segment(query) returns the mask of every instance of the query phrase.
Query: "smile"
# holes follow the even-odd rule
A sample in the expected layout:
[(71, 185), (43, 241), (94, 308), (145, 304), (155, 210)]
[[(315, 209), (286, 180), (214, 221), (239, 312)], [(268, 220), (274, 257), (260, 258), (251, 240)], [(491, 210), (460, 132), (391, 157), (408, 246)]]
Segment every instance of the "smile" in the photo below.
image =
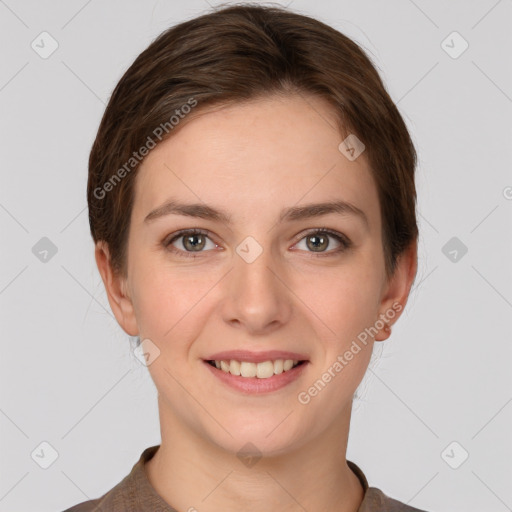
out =
[(212, 360), (208, 361), (209, 364), (226, 373), (236, 376), (240, 376), (244, 378), (250, 378), (267, 379), (288, 371), (305, 362), (297, 360), (285, 359), (270, 360), (257, 363), (242, 361), (233, 360)]
[[(212, 374), (216, 381), (230, 389), (248, 395), (257, 395), (266, 393), (275, 392), (287, 386), (297, 380), (309, 365), (309, 361), (305, 360), (299, 360), (281, 359), (262, 361), (257, 363), (244, 361), (240, 361), (232, 360), (203, 360), (204, 367)], [(221, 366), (217, 369), (216, 361)], [(234, 374), (230, 371), (232, 367)], [(236, 374), (239, 370), (240, 374)]]

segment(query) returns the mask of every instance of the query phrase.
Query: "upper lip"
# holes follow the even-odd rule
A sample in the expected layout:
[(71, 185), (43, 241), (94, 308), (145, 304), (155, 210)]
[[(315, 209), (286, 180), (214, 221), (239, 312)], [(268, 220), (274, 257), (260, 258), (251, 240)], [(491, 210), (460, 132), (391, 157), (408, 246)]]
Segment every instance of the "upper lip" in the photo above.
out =
[(234, 360), (242, 362), (250, 362), (257, 363), (272, 360), (295, 360), (304, 361), (308, 360), (306, 355), (293, 352), (274, 350), (258, 352), (253, 352), (245, 350), (234, 350), (230, 351), (224, 351), (213, 354), (205, 359), (207, 361), (212, 360), (216, 361), (227, 360)]

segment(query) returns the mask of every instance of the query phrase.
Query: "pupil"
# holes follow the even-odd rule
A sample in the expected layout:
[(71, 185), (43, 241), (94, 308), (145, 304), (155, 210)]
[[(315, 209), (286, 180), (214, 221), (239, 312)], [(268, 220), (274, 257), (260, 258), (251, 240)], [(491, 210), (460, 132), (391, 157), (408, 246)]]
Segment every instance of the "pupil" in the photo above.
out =
[[(203, 239), (202, 243), (198, 242), (191, 242), (193, 239), (202, 237), (202, 235), (200, 234), (196, 234), (194, 235), (190, 235), (185, 238), (185, 247), (187, 248), (191, 248), (194, 250), (198, 248), (201, 249), (204, 245), (204, 241)], [(187, 247), (187, 243), (191, 244), (190, 247)]]
[[(313, 235), (308, 238), (308, 246), (313, 249), (319, 249), (317, 248), (325, 249), (327, 244), (325, 243), (327, 239), (327, 237), (319, 235)], [(316, 242), (310, 243), (309, 241), (312, 240), (316, 240)]]

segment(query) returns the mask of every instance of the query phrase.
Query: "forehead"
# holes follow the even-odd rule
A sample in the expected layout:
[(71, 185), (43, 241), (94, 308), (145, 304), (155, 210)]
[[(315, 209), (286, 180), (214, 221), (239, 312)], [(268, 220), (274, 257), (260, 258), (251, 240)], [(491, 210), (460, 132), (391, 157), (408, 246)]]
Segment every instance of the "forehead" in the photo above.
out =
[(276, 96), (228, 106), (198, 110), (182, 123), (177, 131), (151, 151), (139, 167), (135, 190), (134, 216), (140, 219), (171, 196), (197, 203), (202, 201), (230, 210), (247, 218), (263, 207), (266, 211), (302, 203), (340, 199), (352, 202), (364, 210), (369, 218), (378, 216), (378, 201), (377, 192), (364, 153), (352, 162), (338, 148), (343, 139), (338, 129), (333, 109), (325, 100), (311, 96), (293, 95), (288, 97)]

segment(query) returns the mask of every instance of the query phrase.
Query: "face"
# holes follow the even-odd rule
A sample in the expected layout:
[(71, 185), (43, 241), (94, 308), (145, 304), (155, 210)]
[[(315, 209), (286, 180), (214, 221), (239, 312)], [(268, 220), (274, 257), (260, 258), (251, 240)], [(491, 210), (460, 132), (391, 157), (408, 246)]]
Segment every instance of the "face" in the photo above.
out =
[[(392, 323), (398, 318), (397, 299), (404, 306), (412, 278), (410, 267), (399, 266), (395, 280), (386, 281), (378, 193), (363, 153), (353, 162), (340, 152), (341, 139), (329, 106), (316, 97), (291, 96), (287, 98), (273, 97), (205, 112), (186, 120), (178, 131), (151, 151), (138, 170), (128, 243), (127, 277), (121, 281), (121, 295), (109, 291), (109, 299), (119, 322), (128, 333), (150, 340), (153, 354), (160, 352), (148, 367), (159, 394), (161, 416), (212, 443), (235, 452), (248, 441), (267, 454), (291, 450), (339, 428), (349, 415), (352, 397), (368, 366), (374, 339), (363, 332), (373, 326), (384, 340), (378, 319), (393, 309)], [(259, 371), (260, 377), (234, 376), (206, 361), (224, 359), (235, 374), (240, 368), (247, 376)], [(304, 361), (286, 372), (278, 360)], [(307, 206), (338, 203), (337, 209)]]

